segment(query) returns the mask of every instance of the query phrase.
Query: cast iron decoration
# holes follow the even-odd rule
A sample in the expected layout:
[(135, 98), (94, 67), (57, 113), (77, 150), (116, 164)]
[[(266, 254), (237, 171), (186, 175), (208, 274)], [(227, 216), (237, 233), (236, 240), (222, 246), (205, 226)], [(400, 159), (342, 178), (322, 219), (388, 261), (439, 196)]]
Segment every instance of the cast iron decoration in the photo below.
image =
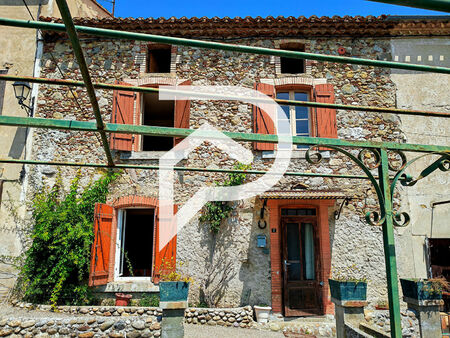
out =
[[(9, 159), (0, 159), (0, 163), (20, 163), (38, 165), (53, 165), (118, 168), (159, 169), (155, 166), (124, 165), (114, 163), (106, 137), (107, 133), (123, 133), (154, 136), (181, 137), (188, 137), (194, 131), (189, 129), (130, 125), (107, 124), (103, 122), (95, 94), (94, 88), (123, 90), (137, 92), (159, 92), (157, 88), (132, 87), (98, 83), (92, 83), (78, 37), (77, 32), (111, 38), (156, 42), (168, 44), (255, 54), (368, 66), (401, 69), (444, 74), (450, 74), (450, 68), (406, 63), (310, 53), (266, 48), (154, 35), (74, 25), (66, 0), (57, 0), (58, 5), (64, 24), (0, 18), (0, 25), (67, 32), (74, 50), (83, 78), (83, 82), (77, 81), (0, 75), (0, 80), (9, 81), (23, 80), (34, 83), (86, 87), (97, 122), (73, 121), (0, 116), (0, 125), (11, 126), (19, 126), (77, 131), (89, 131), (99, 133), (108, 163), (89, 163), (57, 162)], [(411, 219), (406, 212), (394, 212), (392, 200), (394, 191), (398, 181), (405, 186), (411, 186), (438, 169), (442, 171), (448, 171), (450, 167), (450, 146), (412, 144), (404, 144), (389, 142), (357, 141), (296, 136), (292, 139), (294, 144), (311, 146), (306, 153), (306, 160), (314, 165), (321, 161), (322, 155), (317, 151), (318, 147), (330, 148), (347, 156), (363, 170), (366, 176), (293, 172), (285, 174), (296, 176), (312, 176), (357, 179), (368, 179), (372, 184), (377, 194), (380, 211), (367, 211), (366, 220), (370, 225), (382, 225), (388, 291), (391, 337), (402, 337), (396, 258), (393, 226), (406, 226)], [(354, 111), (388, 113), (449, 118), (450, 114), (441, 112), (417, 111), (393, 108), (373, 107), (284, 100), (275, 100), (278, 104), (339, 109)], [(278, 136), (246, 133), (223, 132), (236, 141), (278, 143)], [(419, 158), (430, 155), (437, 155), (441, 157), (423, 170), (415, 179), (405, 174), (405, 170)], [(207, 172), (241, 172), (233, 169), (184, 168), (173, 168), (179, 170)], [(408, 162), (402, 151), (426, 153)], [(437, 1), (434, 9), (450, 10), (449, 6)], [(357, 156), (342, 147), (360, 149)], [(266, 171), (246, 170), (247, 174), (264, 174)], [(378, 169), (378, 179), (370, 172)], [(393, 179), (389, 175), (389, 171), (395, 172)], [(239, 100), (239, 97), (230, 96), (230, 99)]]

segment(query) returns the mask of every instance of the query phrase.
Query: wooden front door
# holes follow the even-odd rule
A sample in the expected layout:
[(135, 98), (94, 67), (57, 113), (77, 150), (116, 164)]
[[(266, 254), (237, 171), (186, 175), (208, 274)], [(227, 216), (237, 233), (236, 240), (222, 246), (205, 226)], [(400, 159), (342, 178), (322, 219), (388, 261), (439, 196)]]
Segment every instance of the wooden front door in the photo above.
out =
[[(321, 313), (321, 300), (318, 279), (319, 281), (318, 256), (317, 223), (316, 217), (312, 215), (306, 216), (297, 216), (285, 215), (284, 217), (282, 211), (281, 223), (283, 232), (282, 260), (284, 284), (284, 304), (285, 316), (300, 316), (317, 315)], [(307, 209), (289, 209), (292, 210), (309, 210)]]

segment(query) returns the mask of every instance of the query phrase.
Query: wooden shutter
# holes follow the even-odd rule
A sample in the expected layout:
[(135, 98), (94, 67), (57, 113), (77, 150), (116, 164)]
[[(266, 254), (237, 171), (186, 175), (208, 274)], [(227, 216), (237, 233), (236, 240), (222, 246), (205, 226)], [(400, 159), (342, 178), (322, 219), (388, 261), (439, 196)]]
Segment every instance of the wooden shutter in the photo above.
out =
[[(154, 238), (155, 243), (154, 244), (154, 253), (155, 255), (153, 272), (152, 279), (154, 283), (158, 283), (160, 279), (160, 270), (163, 259), (170, 262), (172, 260), (176, 265), (176, 252), (177, 236), (174, 236), (164, 248), (160, 249), (159, 246), (159, 238), (161, 231), (165, 230), (159, 227), (159, 219), (158, 208), (155, 210), (156, 214), (155, 220), (156, 222), (154, 229), (155, 229)], [(174, 205), (174, 213), (178, 212), (177, 211), (177, 205)]]
[[(316, 108), (317, 118), (317, 136), (325, 138), (337, 138), (336, 109), (328, 108)], [(334, 89), (333, 85), (329, 84), (322, 84), (315, 86), (315, 101), (322, 103), (335, 103)]]
[[(135, 95), (133, 92), (117, 90), (113, 90), (113, 104), (112, 117), (111, 122), (118, 124), (133, 124), (134, 107)], [(125, 134), (111, 133), (110, 144), (111, 149), (115, 150), (130, 151), (132, 150), (132, 142), (133, 138), (132, 134)], [(116, 84), (125, 85), (129, 85), (129, 84), (116, 81)]]
[(111, 243), (113, 212), (113, 208), (107, 204), (97, 203), (95, 204), (94, 221), (94, 240), (91, 251), (91, 261), (89, 281), (89, 286), (103, 285), (108, 282)]
[[(174, 124), (174, 128), (190, 128), (190, 100), (177, 100), (175, 101)], [(181, 142), (183, 138), (174, 138), (174, 146)], [(188, 80), (179, 85), (182, 86), (190, 85), (192, 81)]]
[[(274, 123), (267, 113), (259, 108), (260, 107), (253, 106), (253, 115), (254, 133), (263, 134), (275, 134), (275, 127)], [(274, 86), (267, 84), (259, 83), (254, 85), (256, 90), (272, 98), (274, 97)], [(254, 142), (253, 145), (255, 150), (275, 150), (275, 144), (271, 143), (262, 143)]]

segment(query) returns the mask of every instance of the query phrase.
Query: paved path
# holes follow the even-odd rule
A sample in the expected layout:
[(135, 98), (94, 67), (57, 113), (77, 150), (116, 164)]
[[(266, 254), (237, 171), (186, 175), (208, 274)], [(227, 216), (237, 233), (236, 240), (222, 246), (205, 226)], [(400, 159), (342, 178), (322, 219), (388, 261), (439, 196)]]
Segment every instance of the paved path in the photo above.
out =
[(242, 338), (284, 338), (284, 335), (280, 332), (275, 332), (253, 329), (237, 328), (217, 326), (185, 324), (185, 338)]

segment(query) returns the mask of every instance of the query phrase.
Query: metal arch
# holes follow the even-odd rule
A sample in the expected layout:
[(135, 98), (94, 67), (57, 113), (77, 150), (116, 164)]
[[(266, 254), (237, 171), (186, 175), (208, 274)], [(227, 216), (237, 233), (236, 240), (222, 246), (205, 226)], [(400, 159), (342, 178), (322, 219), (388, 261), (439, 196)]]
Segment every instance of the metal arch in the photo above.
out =
[[(372, 225), (381, 225), (384, 221), (385, 217), (384, 212), (384, 198), (383, 193), (380, 186), (368, 167), (364, 163), (361, 159), (361, 153), (367, 149), (361, 149), (357, 157), (355, 156), (348, 151), (336, 146), (331, 145), (327, 145), (327, 148), (331, 148), (345, 155), (349, 158), (361, 168), (364, 172), (374, 188), (377, 194), (378, 199), (380, 207), (380, 215), (375, 211), (368, 211), (365, 216), (366, 222)], [(312, 158), (310, 152), (313, 149), (318, 147), (316, 146), (312, 146), (306, 151), (305, 157), (308, 162), (312, 164), (316, 164), (320, 163), (322, 159), (322, 155), (318, 152), (312, 155), (318, 157), (315, 159)], [(376, 157), (380, 157), (378, 150), (374, 149), (369, 149)], [(377, 166), (371, 169), (375, 169), (381, 164), (377, 160)], [(370, 220), (373, 216), (374, 221)]]

